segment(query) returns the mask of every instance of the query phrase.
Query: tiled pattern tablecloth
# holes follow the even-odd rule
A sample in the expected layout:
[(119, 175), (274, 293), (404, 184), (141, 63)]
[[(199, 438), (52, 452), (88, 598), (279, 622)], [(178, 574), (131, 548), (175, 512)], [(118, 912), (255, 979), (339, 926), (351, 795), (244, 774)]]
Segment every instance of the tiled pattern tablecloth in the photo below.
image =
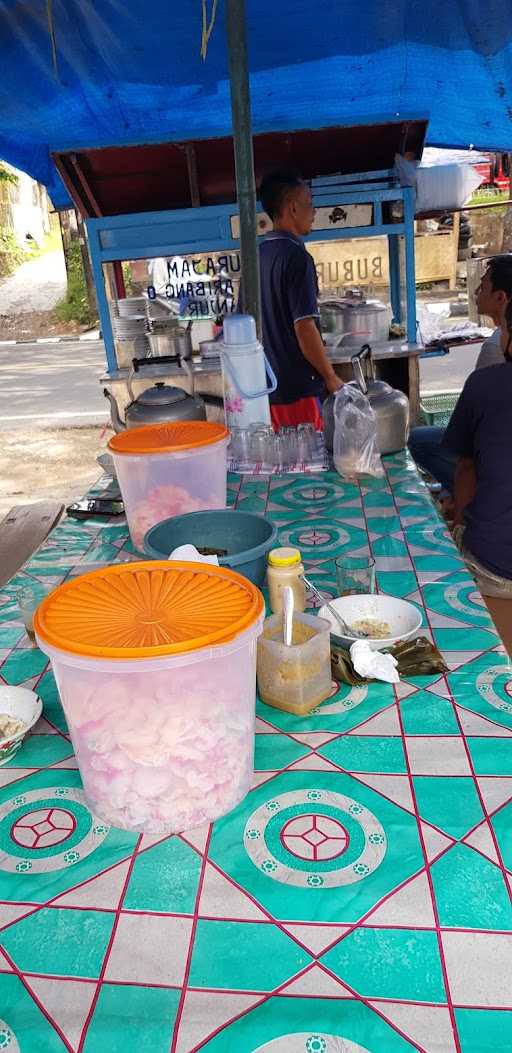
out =
[(386, 460), (387, 478), (355, 486), (328, 472), (314, 477), (229, 481), (231, 499), (237, 508), (268, 513), (279, 526), (281, 543), (298, 545), (317, 587), (334, 595), (334, 557), (344, 552), (367, 552), (368, 539), (377, 563), (379, 589), (415, 602), (424, 612), (424, 629), (444, 652), (450, 674), (404, 680), (397, 686), (343, 687), (308, 717), (298, 719), (258, 703), (254, 789), (236, 810), (213, 826), (172, 837), (138, 836), (110, 828), (87, 810), (54, 681), (43, 654), (30, 646), (18, 616), (14, 591), (28, 573), (54, 586), (78, 563), (109, 562), (131, 552), (125, 526), (63, 523), (29, 565), (0, 595), (0, 681), (36, 688), (44, 702), (44, 716), (12, 762), (0, 770), (0, 1050), (25, 1053), (186, 1053), (199, 1049), (214, 1053), (491, 1053), (512, 1049), (512, 976), (510, 883), (512, 870), (512, 673), (486, 610), (425, 489), (404, 454)]

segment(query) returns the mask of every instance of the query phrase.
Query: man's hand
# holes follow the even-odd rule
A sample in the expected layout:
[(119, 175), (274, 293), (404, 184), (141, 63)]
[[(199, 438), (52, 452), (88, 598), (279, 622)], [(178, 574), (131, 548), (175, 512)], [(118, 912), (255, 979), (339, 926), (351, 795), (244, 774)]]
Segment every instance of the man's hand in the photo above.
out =
[(329, 394), (334, 394), (343, 387), (343, 381), (333, 372), (332, 378), (326, 379), (325, 382), (326, 388)]

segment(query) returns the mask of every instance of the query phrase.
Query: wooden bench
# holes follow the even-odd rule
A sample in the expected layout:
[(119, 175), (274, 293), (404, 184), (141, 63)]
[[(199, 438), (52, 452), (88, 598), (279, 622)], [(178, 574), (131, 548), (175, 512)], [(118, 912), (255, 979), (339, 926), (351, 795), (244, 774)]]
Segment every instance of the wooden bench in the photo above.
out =
[(4, 586), (31, 557), (38, 550), (60, 519), (65, 505), (55, 501), (41, 501), (30, 505), (21, 505), (12, 508), (0, 523), (0, 587)]

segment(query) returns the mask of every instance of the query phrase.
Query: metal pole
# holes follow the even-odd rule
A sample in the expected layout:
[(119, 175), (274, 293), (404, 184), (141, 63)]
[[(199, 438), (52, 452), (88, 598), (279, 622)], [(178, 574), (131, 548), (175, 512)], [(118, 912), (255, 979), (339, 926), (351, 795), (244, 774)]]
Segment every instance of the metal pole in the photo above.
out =
[(240, 215), (240, 247), (244, 310), (255, 317), (258, 334), (261, 338), (261, 310), (259, 260), (257, 240), (256, 199), (247, 50), (245, 0), (226, 0), (226, 29), (229, 67), (237, 196)]

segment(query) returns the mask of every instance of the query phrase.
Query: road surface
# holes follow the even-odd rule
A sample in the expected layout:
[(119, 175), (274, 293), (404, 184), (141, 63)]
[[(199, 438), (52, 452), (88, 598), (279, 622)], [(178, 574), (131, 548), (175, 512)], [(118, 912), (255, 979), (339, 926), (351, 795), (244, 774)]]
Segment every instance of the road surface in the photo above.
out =
[(1, 429), (26, 427), (32, 422), (41, 426), (53, 425), (63, 427), (107, 422), (109, 415), (108, 406), (98, 379), (105, 369), (105, 355), (102, 342), (97, 340), (68, 341), (0, 346), (0, 425)]
[[(72, 340), (64, 342), (55, 342), (0, 346), (0, 428), (25, 427), (32, 421), (44, 426), (53, 425), (63, 427), (104, 423), (108, 418), (108, 405), (103, 395), (99, 379), (105, 368), (105, 356), (102, 342), (98, 340)], [(421, 385), (423, 391), (460, 389), (474, 366), (480, 345), (452, 350), (448, 357), (420, 359)]]
[(0, 315), (22, 314), (37, 311), (51, 311), (65, 295), (67, 285), (66, 272), (63, 252), (59, 249), (42, 255), (21, 265), (15, 273), (0, 283)]

